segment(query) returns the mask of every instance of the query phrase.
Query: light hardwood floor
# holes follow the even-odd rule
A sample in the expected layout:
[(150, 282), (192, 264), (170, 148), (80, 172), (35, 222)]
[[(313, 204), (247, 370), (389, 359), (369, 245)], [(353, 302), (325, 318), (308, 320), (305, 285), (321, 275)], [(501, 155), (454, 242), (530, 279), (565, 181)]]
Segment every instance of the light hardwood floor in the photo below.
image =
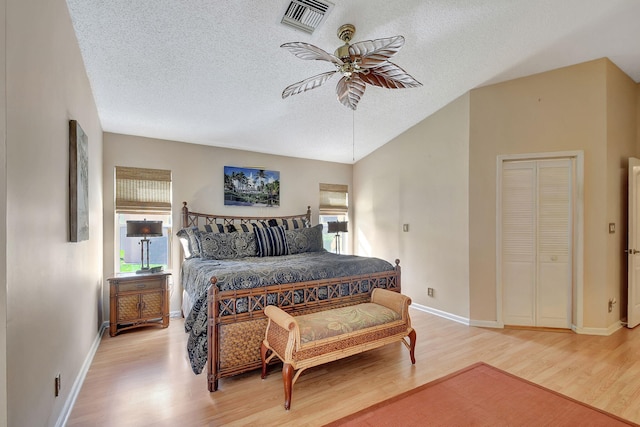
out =
[(278, 366), (274, 366), (264, 381), (258, 371), (220, 380), (218, 392), (208, 393), (204, 375), (193, 375), (186, 357), (186, 338), (182, 319), (172, 319), (168, 329), (137, 329), (112, 338), (105, 334), (68, 421), (68, 426), (190, 426), (242, 425), (269, 426), (315, 426), (324, 424), (479, 361), (484, 362), (629, 420), (640, 423), (640, 328), (620, 330), (608, 337), (579, 335), (569, 332), (554, 332), (470, 327), (411, 309), (412, 323), (417, 332), (416, 363), (412, 367), (407, 349), (399, 343), (305, 371), (294, 385), (291, 410), (285, 412), (282, 379)]

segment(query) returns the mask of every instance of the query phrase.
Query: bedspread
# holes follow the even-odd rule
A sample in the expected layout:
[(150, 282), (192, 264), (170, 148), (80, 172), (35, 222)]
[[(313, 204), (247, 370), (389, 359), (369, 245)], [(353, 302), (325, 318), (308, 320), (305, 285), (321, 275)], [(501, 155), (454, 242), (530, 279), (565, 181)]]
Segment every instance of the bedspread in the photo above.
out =
[[(190, 312), (185, 314), (185, 328), (189, 335), (187, 348), (192, 369), (196, 374), (201, 373), (207, 361), (207, 291), (211, 285), (210, 278), (214, 275), (217, 279), (216, 287), (223, 291), (262, 287), (277, 284), (284, 284), (375, 273), (394, 269), (393, 265), (383, 259), (348, 255), (340, 255), (325, 251), (270, 257), (251, 257), (240, 259), (216, 260), (204, 260), (197, 258), (185, 260), (182, 267), (182, 286), (194, 302)], [(246, 310), (242, 300), (239, 300), (236, 307), (238, 314)], [(268, 304), (276, 304), (276, 302), (267, 300)], [(296, 299), (302, 298), (302, 295), (295, 295)], [(344, 296), (348, 290), (344, 289)], [(326, 296), (320, 295), (321, 299)]]

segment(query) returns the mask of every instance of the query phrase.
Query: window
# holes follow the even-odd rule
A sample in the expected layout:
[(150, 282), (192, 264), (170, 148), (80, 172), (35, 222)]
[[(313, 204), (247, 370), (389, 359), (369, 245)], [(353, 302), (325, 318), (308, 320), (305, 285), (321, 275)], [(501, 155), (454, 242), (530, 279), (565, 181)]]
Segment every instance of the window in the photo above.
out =
[[(171, 203), (171, 171), (165, 170), (124, 167), (117, 167), (115, 169), (115, 268), (116, 272), (135, 272), (141, 268), (142, 254), (141, 249), (141, 237), (127, 237), (127, 221), (134, 220), (162, 221), (163, 236), (149, 238), (149, 261), (150, 267), (162, 266), (164, 270), (171, 268), (171, 246), (172, 226)], [(145, 249), (145, 263), (147, 254)]]
[(332, 252), (349, 253), (350, 244), (348, 232), (330, 233), (328, 223), (337, 221), (344, 222), (348, 222), (348, 186), (340, 184), (325, 184), (321, 183), (319, 187), (319, 220), (323, 227), (323, 240), (325, 249)]

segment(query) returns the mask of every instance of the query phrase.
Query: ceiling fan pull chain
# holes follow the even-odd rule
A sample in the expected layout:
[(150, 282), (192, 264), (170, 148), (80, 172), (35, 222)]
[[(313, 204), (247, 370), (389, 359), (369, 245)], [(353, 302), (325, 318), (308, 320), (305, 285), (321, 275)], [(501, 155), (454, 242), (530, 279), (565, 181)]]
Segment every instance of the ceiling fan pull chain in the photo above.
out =
[(355, 164), (355, 111), (357, 110), (353, 109), (352, 112), (352, 160)]

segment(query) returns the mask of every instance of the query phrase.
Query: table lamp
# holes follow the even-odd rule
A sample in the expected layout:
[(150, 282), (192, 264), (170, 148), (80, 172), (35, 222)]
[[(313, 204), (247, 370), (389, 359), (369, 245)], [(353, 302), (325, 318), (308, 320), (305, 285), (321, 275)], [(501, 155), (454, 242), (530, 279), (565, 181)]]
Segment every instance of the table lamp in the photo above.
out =
[(336, 242), (336, 253), (340, 255), (341, 249), (341, 242), (340, 237), (341, 239), (340, 232), (348, 232), (347, 226), (348, 222), (346, 221), (334, 221), (332, 222), (328, 222), (328, 233), (334, 233), (336, 234), (335, 238)]
[[(143, 221), (135, 220), (131, 220), (127, 221), (127, 237), (142, 237), (140, 242), (141, 248), (141, 269), (135, 272), (138, 274), (153, 272), (156, 268), (152, 269), (150, 268), (149, 257), (149, 249), (150, 241), (147, 237), (161, 237), (163, 233), (162, 226), (162, 221), (147, 221), (145, 218)], [(145, 245), (146, 247), (146, 265), (145, 262)]]

